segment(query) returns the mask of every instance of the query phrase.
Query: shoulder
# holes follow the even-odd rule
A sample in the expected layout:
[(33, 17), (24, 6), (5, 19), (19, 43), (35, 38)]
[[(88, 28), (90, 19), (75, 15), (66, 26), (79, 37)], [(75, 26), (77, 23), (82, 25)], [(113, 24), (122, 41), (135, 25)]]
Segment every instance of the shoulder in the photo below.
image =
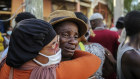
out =
[(108, 30), (106, 29), (105, 31), (113, 35), (117, 35), (119, 34), (115, 31)]
[(89, 45), (86, 45), (85, 47), (86, 51), (90, 52), (90, 53), (95, 55), (99, 57), (101, 60), (104, 60), (105, 56), (105, 51), (103, 46), (98, 43), (93, 43)]
[(93, 49), (97, 50), (104, 51), (104, 47), (98, 43), (92, 43), (88, 45), (87, 46), (91, 49), (89, 50)]
[(133, 66), (140, 65), (140, 61), (139, 63), (140, 58), (140, 54), (137, 54), (139, 53), (134, 50), (128, 50), (130, 51), (126, 51), (122, 57), (122, 64), (125, 63), (123, 64), (128, 64), (129, 66)]
[(90, 45), (95, 46), (99, 48), (104, 48), (101, 44), (97, 43), (93, 43)]

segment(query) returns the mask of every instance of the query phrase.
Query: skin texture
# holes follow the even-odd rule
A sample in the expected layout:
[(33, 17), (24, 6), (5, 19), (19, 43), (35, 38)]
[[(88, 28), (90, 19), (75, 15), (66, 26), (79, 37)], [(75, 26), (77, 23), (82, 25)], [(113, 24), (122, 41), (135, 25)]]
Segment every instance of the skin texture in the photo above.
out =
[(99, 27), (103, 25), (103, 20), (101, 19), (94, 19), (96, 20), (91, 20), (90, 23), (93, 30), (97, 27)]
[(67, 21), (59, 24), (54, 28), (57, 34), (60, 35), (60, 47), (62, 50), (62, 61), (69, 60), (70, 60), (74, 53), (77, 45), (78, 45), (78, 26), (73, 22)]
[[(59, 36), (57, 35), (49, 44), (42, 48), (43, 49), (39, 52), (42, 53), (48, 56), (54, 55), (59, 49)], [(36, 58), (38, 61), (44, 64), (48, 62), (48, 58), (44, 57), (45, 56), (38, 55)]]
[[(121, 63), (122, 65), (121, 64), (122, 68), (122, 71), (124, 75), (125, 78), (128, 79), (140, 79), (140, 74), (139, 76), (140, 70), (140, 60), (139, 62), (140, 58), (140, 53), (139, 55), (140, 51), (128, 50), (130, 51), (126, 51), (122, 57)], [(140, 49), (139, 47), (140, 45), (140, 33), (137, 34), (132, 36), (127, 39), (131, 40), (128, 42), (128, 45), (136, 49), (136, 50), (139, 49)]]
[(139, 63), (140, 58), (140, 54), (139, 54), (133, 50), (132, 50), (125, 52), (125, 53), (122, 57), (122, 71), (126, 79), (140, 79), (140, 74), (139, 76), (140, 70), (140, 61)]

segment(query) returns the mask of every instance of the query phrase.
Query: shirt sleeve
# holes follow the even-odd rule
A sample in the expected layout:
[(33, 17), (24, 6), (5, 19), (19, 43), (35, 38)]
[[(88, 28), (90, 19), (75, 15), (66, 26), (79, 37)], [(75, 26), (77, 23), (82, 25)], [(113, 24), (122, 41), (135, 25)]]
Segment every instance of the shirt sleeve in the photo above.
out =
[(66, 61), (61, 62), (57, 68), (56, 69), (56, 78), (59, 79), (86, 79), (96, 72), (99, 67), (101, 63), (101, 60), (96, 56), (87, 52), (82, 51), (78, 50), (76, 50), (74, 56), (72, 60)]

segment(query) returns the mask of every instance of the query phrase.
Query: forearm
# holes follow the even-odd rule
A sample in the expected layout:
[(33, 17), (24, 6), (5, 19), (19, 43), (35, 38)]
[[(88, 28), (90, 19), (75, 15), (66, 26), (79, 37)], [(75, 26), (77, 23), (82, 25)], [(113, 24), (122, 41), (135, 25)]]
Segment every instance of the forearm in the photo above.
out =
[(94, 73), (96, 72), (100, 65), (101, 61), (98, 57), (89, 53), (87, 55), (87, 52), (79, 52), (75, 54), (74, 59), (68, 61), (64, 61), (60, 63), (56, 70), (57, 70), (57, 73), (56, 73), (58, 77), (58, 79), (68, 79), (70, 77), (72, 79), (86, 79)]

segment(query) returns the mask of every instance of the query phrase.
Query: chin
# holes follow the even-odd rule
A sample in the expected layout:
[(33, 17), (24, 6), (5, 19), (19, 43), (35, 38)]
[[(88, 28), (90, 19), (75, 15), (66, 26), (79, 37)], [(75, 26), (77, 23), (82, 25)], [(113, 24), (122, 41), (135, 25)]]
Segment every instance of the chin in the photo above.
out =
[(74, 54), (74, 52), (68, 52), (62, 55), (64, 59), (65, 58), (72, 58), (72, 57)]

